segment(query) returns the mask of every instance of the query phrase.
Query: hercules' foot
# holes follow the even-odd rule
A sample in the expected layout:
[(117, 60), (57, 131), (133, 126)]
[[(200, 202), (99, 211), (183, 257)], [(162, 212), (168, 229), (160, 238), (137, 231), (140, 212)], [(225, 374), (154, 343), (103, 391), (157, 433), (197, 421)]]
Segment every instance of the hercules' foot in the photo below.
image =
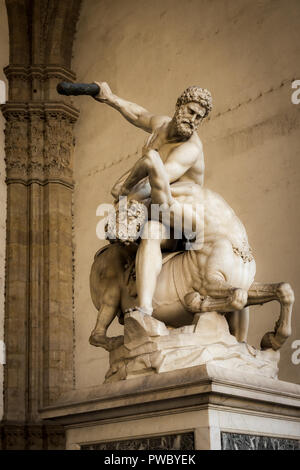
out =
[(89, 343), (93, 346), (100, 347), (104, 347), (102, 348), (107, 349), (107, 336), (101, 332), (101, 333), (98, 332), (94, 330), (91, 334), (89, 339)]

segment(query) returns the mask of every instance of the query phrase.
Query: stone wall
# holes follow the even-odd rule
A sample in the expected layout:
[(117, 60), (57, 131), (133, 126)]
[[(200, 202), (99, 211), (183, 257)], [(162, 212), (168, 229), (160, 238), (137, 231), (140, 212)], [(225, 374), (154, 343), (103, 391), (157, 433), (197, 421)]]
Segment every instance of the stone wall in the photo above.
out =
[[(299, 280), (298, 243), (300, 229), (299, 214), (299, 148), (300, 106), (291, 104), (291, 81), (300, 77), (299, 44), (300, 5), (298, 0), (264, 0), (257, 2), (250, 0), (151, 0), (102, 0), (84, 0), (74, 50), (73, 68), (79, 82), (107, 81), (114, 92), (157, 113), (172, 114), (176, 97), (189, 85), (198, 84), (211, 90), (214, 100), (214, 109), (210, 120), (203, 124), (198, 133), (203, 140), (206, 165), (205, 185), (221, 194), (234, 209), (246, 226), (257, 264), (257, 280), (265, 282), (289, 281), (295, 290), (296, 298), (293, 322), (293, 335), (283, 347), (280, 372), (280, 379), (299, 383), (299, 367), (291, 363), (291, 343), (300, 337), (300, 321), (297, 317), (297, 306), (300, 296)], [(86, 97), (78, 97), (75, 102), (82, 112), (76, 129), (75, 179), (76, 183), (74, 202), (75, 252), (76, 377), (78, 389), (101, 383), (108, 366), (108, 353), (89, 345), (88, 339), (97, 315), (89, 295), (89, 273), (94, 254), (103, 243), (96, 236), (96, 207), (103, 202), (111, 202), (110, 189), (115, 179), (129, 168), (138, 157), (146, 136), (142, 131), (131, 126), (113, 110)], [(258, 346), (261, 335), (272, 328), (280, 310), (277, 304), (271, 303), (259, 308), (252, 308), (249, 338), (249, 343)], [(111, 328), (110, 335), (122, 331), (115, 321)]]
[[(1, 343), (4, 339), (4, 282), (5, 274), (4, 276), (5, 262), (5, 242), (6, 234), (5, 230), (6, 220), (6, 194), (5, 173), (4, 150), (4, 128), (5, 124), (3, 115), (0, 112), (0, 349), (1, 347)], [(8, 29), (6, 8), (4, 0), (1, 0), (0, 5), (0, 80), (7, 82), (2, 68), (7, 65), (9, 60), (9, 48)], [(3, 366), (1, 363), (1, 350), (0, 353), (0, 421), (1, 421), (3, 410)]]

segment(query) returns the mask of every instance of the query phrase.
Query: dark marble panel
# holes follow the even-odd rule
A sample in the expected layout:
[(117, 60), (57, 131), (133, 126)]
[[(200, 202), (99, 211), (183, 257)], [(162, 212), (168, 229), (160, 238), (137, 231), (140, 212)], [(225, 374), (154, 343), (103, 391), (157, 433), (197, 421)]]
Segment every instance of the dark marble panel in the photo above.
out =
[(300, 440), (281, 438), (266, 436), (261, 436), (253, 435), (222, 432), (221, 435), (222, 450), (300, 450)]
[(135, 439), (97, 443), (81, 445), (81, 450), (194, 450), (194, 432), (187, 432), (189, 433), (176, 434)]

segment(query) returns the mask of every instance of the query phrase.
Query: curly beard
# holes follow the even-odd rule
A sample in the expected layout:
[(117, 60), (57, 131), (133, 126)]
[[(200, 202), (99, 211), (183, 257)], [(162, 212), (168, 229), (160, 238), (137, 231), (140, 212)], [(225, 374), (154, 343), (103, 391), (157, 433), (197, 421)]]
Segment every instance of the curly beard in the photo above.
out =
[(182, 111), (179, 109), (175, 114), (173, 118), (174, 125), (176, 134), (180, 137), (187, 138), (191, 137), (195, 129), (194, 125), (187, 120), (189, 119), (184, 118)]

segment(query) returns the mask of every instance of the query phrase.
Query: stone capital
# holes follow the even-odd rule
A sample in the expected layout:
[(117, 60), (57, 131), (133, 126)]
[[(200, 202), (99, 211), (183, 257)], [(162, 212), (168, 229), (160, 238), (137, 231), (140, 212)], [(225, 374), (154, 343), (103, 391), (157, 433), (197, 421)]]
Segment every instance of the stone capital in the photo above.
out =
[(72, 185), (73, 151), (74, 146), (73, 137), (73, 127), (79, 115), (79, 111), (71, 105), (61, 102), (31, 102), (25, 103), (9, 102), (2, 106), (2, 111), (6, 121), (5, 137), (7, 180), (8, 184), (16, 181), (28, 184), (33, 180), (37, 180), (43, 183), (53, 180)]

